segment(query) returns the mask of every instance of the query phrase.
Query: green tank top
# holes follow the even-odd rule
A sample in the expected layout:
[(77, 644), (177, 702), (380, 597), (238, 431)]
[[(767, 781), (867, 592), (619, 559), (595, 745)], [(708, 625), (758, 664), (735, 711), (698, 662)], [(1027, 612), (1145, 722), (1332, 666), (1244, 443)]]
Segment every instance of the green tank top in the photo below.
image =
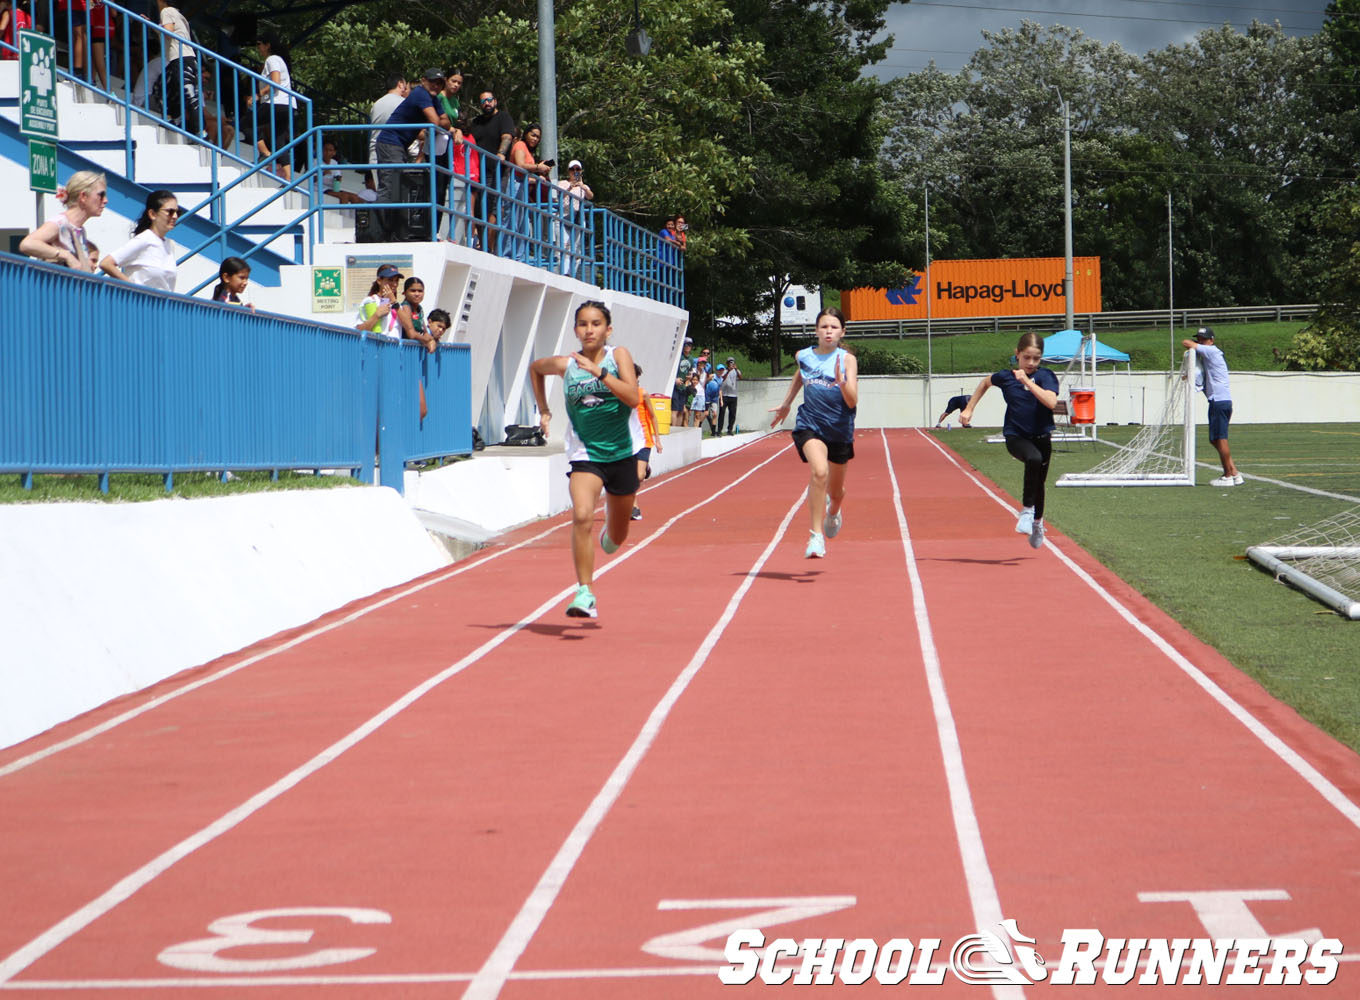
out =
[[(564, 390), (572, 437), (568, 443), (567, 456), (569, 461), (613, 462), (629, 458), (634, 454), (633, 440), (629, 422), (633, 412), (604, 385), (603, 377), (597, 378), (578, 366), (572, 358), (564, 375)], [(603, 372), (618, 377), (619, 371), (613, 356), (614, 347), (606, 346), (606, 356), (601, 366)]]

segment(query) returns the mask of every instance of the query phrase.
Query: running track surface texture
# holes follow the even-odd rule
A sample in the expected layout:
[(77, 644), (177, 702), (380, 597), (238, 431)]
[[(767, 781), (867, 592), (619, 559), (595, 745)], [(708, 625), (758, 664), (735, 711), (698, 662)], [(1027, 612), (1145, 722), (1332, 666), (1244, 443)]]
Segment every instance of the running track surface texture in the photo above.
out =
[[(859, 433), (841, 532), (823, 560), (805, 560), (807, 471), (780, 433), (649, 484), (627, 546), (597, 563), (598, 621), (563, 616), (572, 582), (565, 517), (517, 530), (474, 558), (106, 707), (0, 755), (0, 995), (104, 997), (569, 998), (704, 997), (799, 986), (720, 983), (728, 933), (753, 926), (774, 938), (866, 940), (943, 941), (916, 983), (856, 985), (944, 997), (1120, 996), (1133, 985), (976, 985), (944, 968), (954, 942), (1008, 920), (1055, 969), (1067, 929), (1096, 929), (1108, 939), (1331, 938), (1343, 943), (1330, 984), (1176, 987), (1176, 993), (1360, 996), (1360, 761), (1276, 702), (1054, 530), (1039, 552), (1013, 531), (1015, 501), (920, 431)], [(801, 970), (798, 954), (768, 968)], [(1024, 967), (1013, 935), (1011, 972)]]

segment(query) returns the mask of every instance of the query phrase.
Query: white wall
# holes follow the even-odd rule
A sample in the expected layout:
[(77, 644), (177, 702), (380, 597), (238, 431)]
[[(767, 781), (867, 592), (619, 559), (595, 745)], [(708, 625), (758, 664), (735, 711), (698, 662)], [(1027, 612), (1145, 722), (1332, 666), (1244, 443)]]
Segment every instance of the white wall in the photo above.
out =
[[(1360, 374), (1287, 372), (1269, 373), (1232, 372), (1230, 384), (1234, 402), (1233, 423), (1360, 422)], [(928, 398), (924, 376), (861, 376), (857, 428), (933, 426), (951, 396), (961, 393), (970, 394), (984, 373), (933, 377)], [(1131, 375), (1102, 373), (1095, 379), (1097, 423), (1140, 423), (1156, 421), (1165, 399), (1166, 373), (1135, 373)], [(754, 379), (746, 376), (740, 383), (739, 415), (762, 413), (780, 404), (791, 379)], [(1004, 403), (998, 391), (985, 395), (974, 416), (974, 426), (1000, 427), (1004, 416)], [(1196, 403), (1197, 422), (1207, 422), (1207, 406), (1200, 398)], [(950, 417), (957, 427), (957, 413)]]
[(297, 627), (347, 603), (444, 566), (451, 560), (396, 492), (378, 486), (267, 493), (198, 500), (167, 500), (132, 504), (74, 503), (0, 505), (0, 631), (4, 644), (0, 686), (0, 746), (9, 746), (106, 702), (290, 628)]

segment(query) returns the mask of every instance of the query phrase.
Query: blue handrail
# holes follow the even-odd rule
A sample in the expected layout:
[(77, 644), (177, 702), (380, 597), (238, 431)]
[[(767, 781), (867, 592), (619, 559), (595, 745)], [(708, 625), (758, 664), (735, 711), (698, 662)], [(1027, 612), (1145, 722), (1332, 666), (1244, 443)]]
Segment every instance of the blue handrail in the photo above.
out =
[[(313, 124), (312, 102), (303, 95), (221, 55), (198, 42), (184, 39), (112, 0), (106, 0), (101, 11), (91, 12), (88, 8), (59, 10), (55, 0), (34, 0), (33, 18), (39, 29), (64, 27), (68, 41), (66, 66), (57, 66), (58, 78), (84, 86), (123, 110), (125, 175), (135, 177), (132, 127), (138, 120), (170, 130), (211, 151), (212, 182), (216, 183), (221, 160), (249, 166), (255, 159), (254, 136), (268, 137), (272, 160), (277, 161), (279, 147), (308, 132)], [(273, 114), (261, 114), (260, 104), (277, 100), (295, 105), (302, 122), (290, 119), (286, 131), (280, 134)], [(102, 80), (92, 79), (96, 26), (107, 36), (120, 38), (116, 56), (103, 41)], [(162, 52), (193, 53), (170, 62), (150, 54), (158, 46)], [(240, 128), (249, 133), (251, 145), (244, 156), (239, 150)], [(245, 96), (267, 90), (269, 101), (247, 103)], [(142, 93), (135, 93), (135, 81), (142, 81)], [(114, 86), (115, 79), (122, 80), (122, 93)], [(75, 73), (78, 54), (82, 72)]]
[[(470, 345), (447, 343), (428, 355), (422, 345), (160, 292), (0, 253), (0, 298), (8, 302), (61, 302), (71, 315), (100, 316), (99, 333), (73, 346), (69, 338), (35, 336), (20, 323), (0, 328), (0, 348), (7, 360), (0, 368), (0, 473), (19, 473), (30, 486), (34, 473), (94, 473), (106, 491), (110, 472), (150, 472), (162, 475), (169, 490), (176, 472), (260, 469), (341, 469), (371, 480), (376, 439), (382, 484), (401, 490), (407, 461), (472, 453)], [(422, 389), (429, 415), (419, 416)]]
[[(57, 67), (58, 77), (90, 89), (123, 109), (125, 176), (135, 177), (133, 122), (140, 119), (182, 136), (208, 150), (210, 192), (184, 214), (208, 219), (215, 228), (213, 235), (186, 247), (181, 262), (215, 247), (217, 259), (228, 255), (227, 246), (266, 209), (293, 194), (306, 204), (291, 210), (287, 221), (251, 241), (261, 249), (283, 236), (294, 237), (293, 262), (310, 262), (313, 245), (324, 240), (326, 214), (354, 210), (356, 206), (326, 203), (321, 160), (323, 130), (314, 124), (311, 100), (215, 53), (197, 42), (183, 39), (113, 1), (98, 11), (56, 11), (56, 0), (37, 0), (39, 25), (63, 23), (70, 39), (66, 68)], [(342, 171), (399, 171), (403, 177), (422, 177), (417, 199), (401, 198), (368, 207), (390, 221), (395, 213), (426, 209), (420, 233), (403, 232), (402, 237), (438, 240), (443, 231), (454, 241), (584, 281), (684, 306), (683, 255), (650, 231), (573, 196), (549, 182), (468, 143), (458, 152), (450, 142), (443, 154), (420, 163), (359, 164), (325, 168)], [(103, 82), (92, 82), (73, 72), (76, 51), (86, 72), (94, 63), (93, 28), (98, 24), (107, 36), (110, 15), (122, 20), (120, 58), (112, 61), (105, 50)], [(258, 179), (282, 185), (233, 219), (228, 213), (227, 195)], [(242, 151), (233, 123), (265, 139), (270, 154), (257, 164), (253, 149)], [(428, 125), (391, 126), (335, 125), (326, 132), (392, 127), (427, 135), (427, 149), (444, 130)], [(285, 114), (282, 130), (274, 115), (262, 116), (259, 105), (276, 101), (297, 103), (298, 115)], [(152, 67), (148, 55), (157, 40), (165, 51), (192, 52), (195, 56)], [(185, 92), (197, 82), (199, 115)], [(140, 95), (128, 83), (136, 74), (146, 85)], [(223, 163), (240, 172), (223, 184)], [(242, 95), (263, 93), (269, 100), (245, 102)], [(123, 76), (122, 94), (114, 85), (118, 70)], [(457, 158), (464, 158), (464, 170), (454, 169)], [(78, 27), (84, 41), (78, 46), (74, 39)], [(151, 96), (158, 85), (160, 105)], [(211, 278), (190, 291), (200, 291)]]

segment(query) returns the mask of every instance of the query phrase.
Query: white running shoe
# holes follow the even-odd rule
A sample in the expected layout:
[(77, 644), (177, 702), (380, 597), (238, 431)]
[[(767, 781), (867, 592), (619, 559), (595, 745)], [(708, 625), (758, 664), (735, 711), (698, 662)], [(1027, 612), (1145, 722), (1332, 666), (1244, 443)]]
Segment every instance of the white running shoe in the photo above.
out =
[(1215, 487), (1232, 487), (1239, 484), (1239, 477), (1225, 476), (1221, 476), (1210, 481), (1209, 485)]
[(1235, 485), (1244, 485), (1244, 477), (1239, 473), (1233, 477)]
[(1035, 519), (1033, 523), (1032, 529), (1029, 535), (1029, 543), (1033, 549), (1039, 549), (1044, 544), (1045, 530), (1043, 519)]
[(1032, 530), (1034, 522), (1034, 507), (1024, 507), (1021, 511), (1015, 527), (1015, 532), (1023, 534), (1030, 534)]
[(825, 520), (824, 529), (826, 539), (835, 538), (841, 529), (842, 523), (842, 512), (838, 511), (836, 514), (828, 516)]
[(805, 553), (805, 558), (821, 558), (825, 557), (825, 545), (823, 535), (811, 531), (810, 538)]

